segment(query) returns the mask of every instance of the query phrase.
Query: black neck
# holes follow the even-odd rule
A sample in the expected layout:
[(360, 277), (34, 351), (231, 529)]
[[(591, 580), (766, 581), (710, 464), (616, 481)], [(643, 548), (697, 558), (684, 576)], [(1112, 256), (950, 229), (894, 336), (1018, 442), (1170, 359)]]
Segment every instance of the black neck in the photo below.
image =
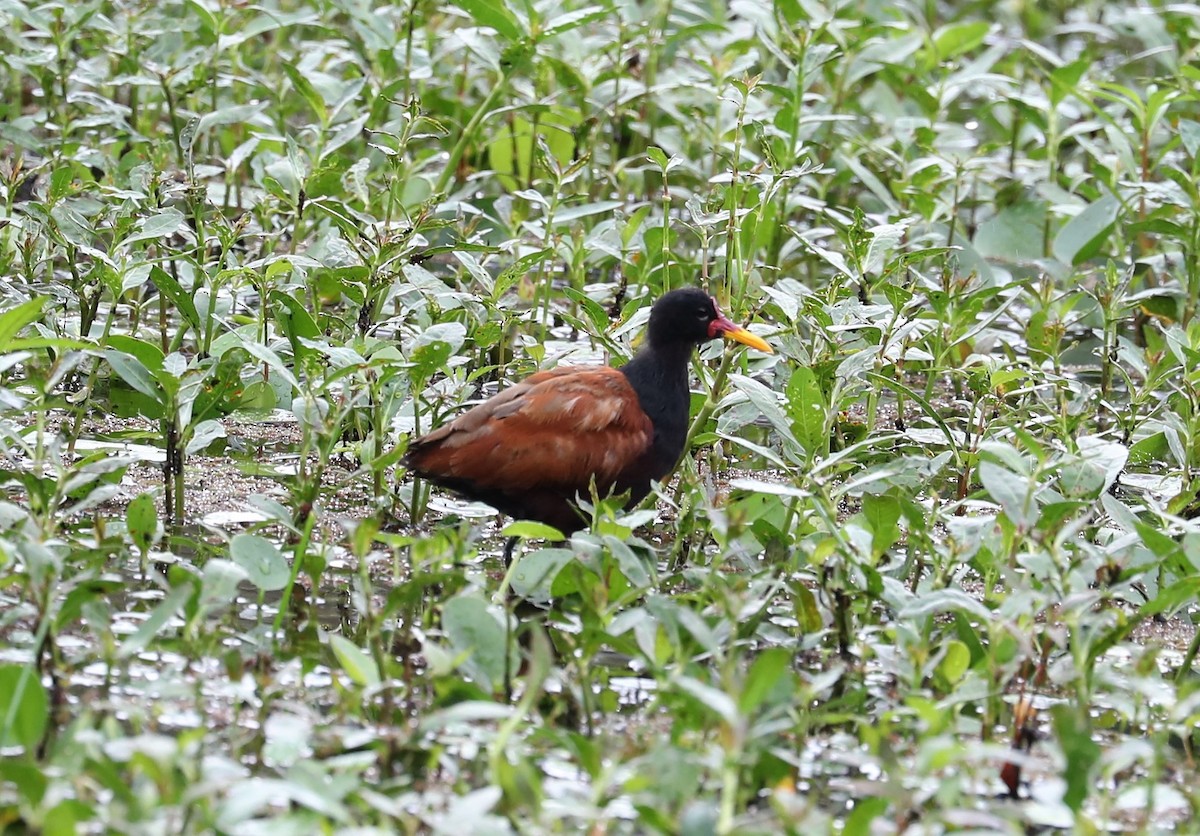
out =
[(689, 343), (672, 342), (662, 345), (648, 344), (631, 360), (619, 369), (627, 378), (638, 396), (641, 408), (651, 420), (655, 429), (653, 452), (656, 465), (654, 478), (662, 478), (674, 467), (681, 453), (686, 436), (690, 401), (688, 382), (688, 366), (694, 346)]

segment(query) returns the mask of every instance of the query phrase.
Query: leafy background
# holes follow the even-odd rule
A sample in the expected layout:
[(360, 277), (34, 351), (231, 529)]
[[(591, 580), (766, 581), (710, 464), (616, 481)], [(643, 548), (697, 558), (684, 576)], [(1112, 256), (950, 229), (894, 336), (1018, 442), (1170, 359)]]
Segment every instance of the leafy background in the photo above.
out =
[[(1198, 808), (1195, 596), (1200, 588), (1200, 375), (1197, 54), (1200, 14), (1187, 3), (512, 2), (30, 2), (2, 0), (0, 142), (0, 637), (0, 823), (39, 832), (602, 832), (1189, 831)], [(662, 289), (700, 283), (778, 348), (771, 357), (707, 346), (697, 364), (691, 452), (653, 506), (629, 513), (601, 502), (590, 530), (560, 544), (527, 523), (506, 530), (532, 538), (507, 572), (488, 510), (432, 492), (396, 467), (408, 438), (505, 382), (556, 362), (621, 361)]]

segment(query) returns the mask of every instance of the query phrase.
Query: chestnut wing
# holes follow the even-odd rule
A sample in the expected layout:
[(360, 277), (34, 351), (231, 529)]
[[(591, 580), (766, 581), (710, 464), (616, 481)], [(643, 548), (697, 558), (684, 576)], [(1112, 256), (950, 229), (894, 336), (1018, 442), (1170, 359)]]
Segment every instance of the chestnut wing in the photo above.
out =
[(412, 470), (428, 478), (481, 492), (513, 493), (524, 490), (560, 488), (571, 494), (585, 489), (594, 476), (598, 487), (605, 490), (647, 453), (653, 440), (653, 427), (625, 375), (609, 367), (561, 367), (536, 374), (480, 404), (448, 424), (412, 442), (404, 461)]

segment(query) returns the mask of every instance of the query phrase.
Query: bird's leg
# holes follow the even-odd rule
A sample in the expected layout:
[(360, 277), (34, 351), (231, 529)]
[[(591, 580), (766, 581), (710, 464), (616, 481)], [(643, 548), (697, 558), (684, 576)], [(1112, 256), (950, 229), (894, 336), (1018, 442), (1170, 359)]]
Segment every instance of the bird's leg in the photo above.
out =
[[(514, 616), (512, 609), (515, 601), (511, 587), (506, 590), (505, 634), (504, 649), (504, 665), (503, 684), (506, 701), (511, 703), (512, 695), (511, 647), (512, 635), (512, 623)], [(504, 564), (507, 570), (511, 569), (514, 550), (519, 539), (517, 536), (510, 536), (506, 542), (504, 552)]]
[(511, 645), (512, 637), (512, 627), (513, 613), (506, 610), (504, 614), (505, 628), (504, 653), (504, 663), (503, 684), (505, 701), (511, 703), (512, 699)]

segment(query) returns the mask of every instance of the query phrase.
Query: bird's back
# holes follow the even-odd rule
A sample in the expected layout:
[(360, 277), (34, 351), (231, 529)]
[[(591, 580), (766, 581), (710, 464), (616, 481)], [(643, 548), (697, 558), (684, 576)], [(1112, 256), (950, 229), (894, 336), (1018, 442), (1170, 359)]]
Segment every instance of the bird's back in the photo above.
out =
[(412, 442), (402, 462), (414, 473), (472, 499), (483, 501), (514, 517), (539, 520), (568, 532), (582, 527), (583, 521), (573, 501), (578, 496), (589, 497), (593, 481), (600, 496), (631, 490), (638, 500), (646, 494), (654, 474), (651, 453), (655, 429), (624, 373), (608, 367), (561, 367), (534, 375), (505, 390), (442, 427)]

